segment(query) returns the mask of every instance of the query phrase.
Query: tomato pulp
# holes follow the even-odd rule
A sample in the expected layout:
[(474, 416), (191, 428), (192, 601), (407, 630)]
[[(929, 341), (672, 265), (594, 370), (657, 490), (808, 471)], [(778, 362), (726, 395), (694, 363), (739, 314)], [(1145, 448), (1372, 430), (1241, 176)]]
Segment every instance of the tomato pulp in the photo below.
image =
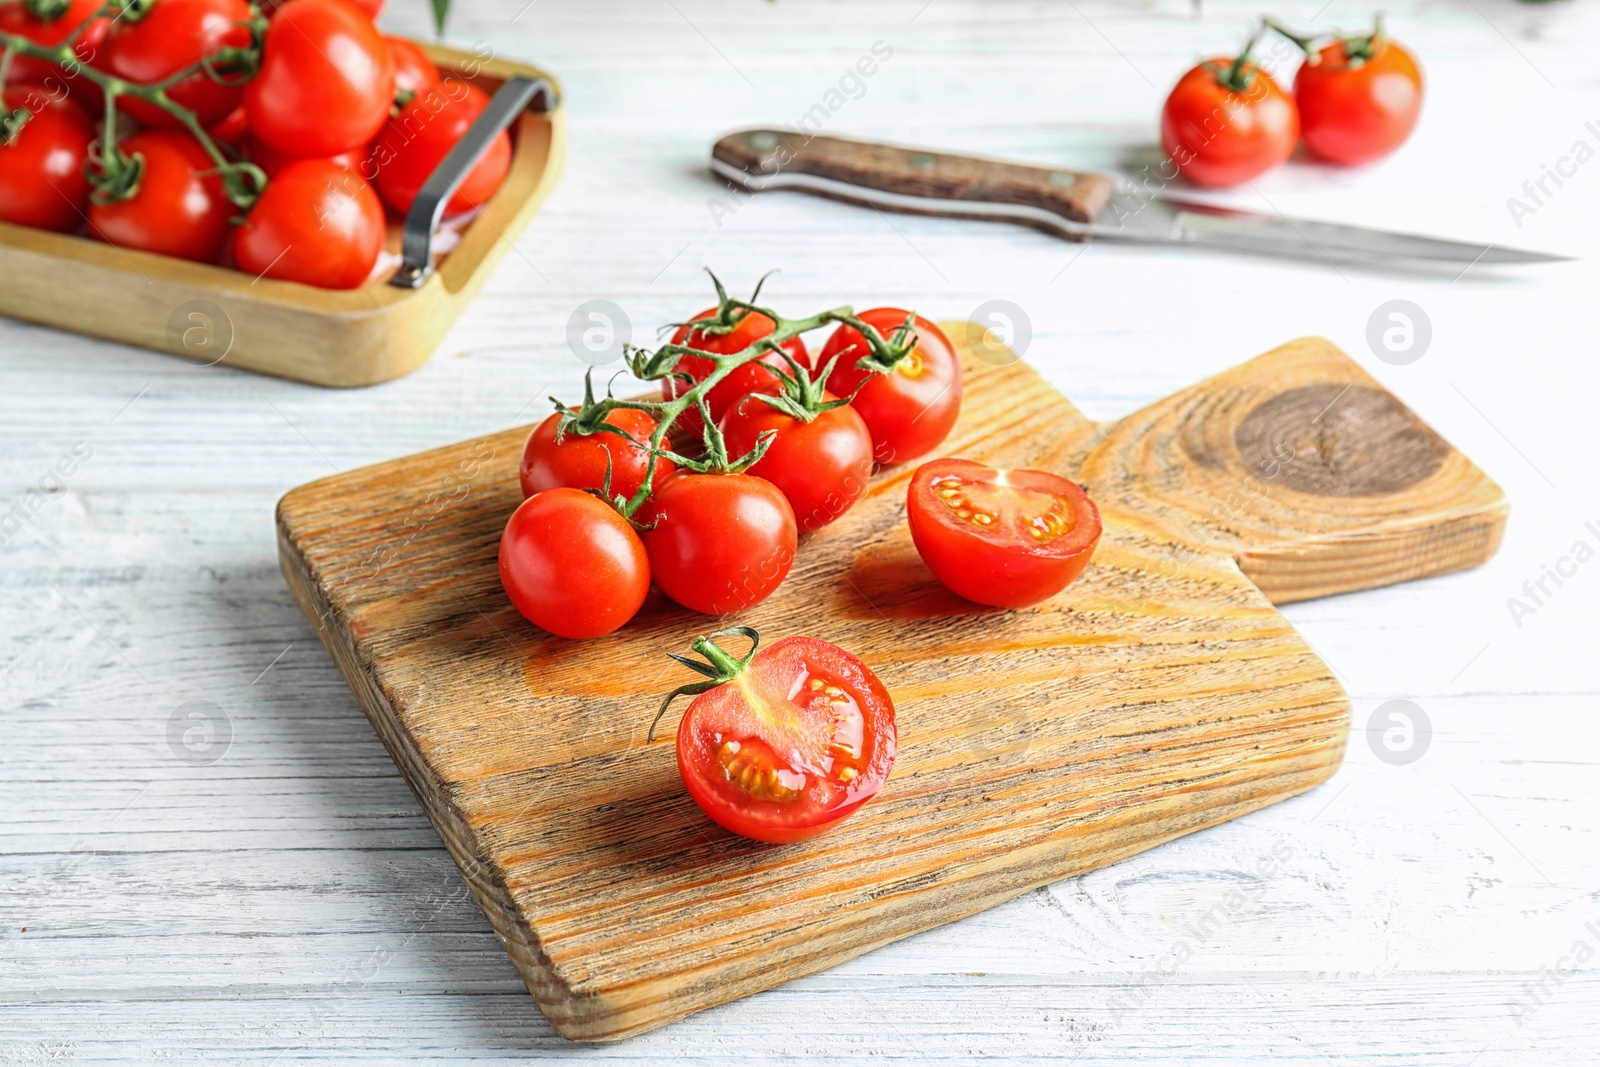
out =
[(942, 583), (961, 596), (984, 605), (1012, 608), (1038, 603), (1062, 591), (1084, 571), (1103, 531), (1098, 509), (1078, 484), (1047, 471), (1001, 470), (965, 459), (942, 459), (919, 467), (908, 488), (908, 523), (918, 552)]

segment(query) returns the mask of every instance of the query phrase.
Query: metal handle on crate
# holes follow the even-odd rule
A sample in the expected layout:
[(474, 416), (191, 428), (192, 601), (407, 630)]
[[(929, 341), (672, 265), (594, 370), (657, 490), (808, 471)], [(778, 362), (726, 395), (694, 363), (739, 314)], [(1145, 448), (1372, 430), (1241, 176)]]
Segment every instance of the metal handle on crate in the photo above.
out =
[(553, 85), (545, 79), (518, 75), (507, 79), (478, 118), (425, 182), (406, 217), (402, 237), (402, 265), (390, 280), (392, 286), (408, 289), (420, 288), (433, 271), (431, 256), (432, 240), (449, 200), (498, 135), (505, 130), (530, 106), (548, 114), (557, 106), (559, 98)]

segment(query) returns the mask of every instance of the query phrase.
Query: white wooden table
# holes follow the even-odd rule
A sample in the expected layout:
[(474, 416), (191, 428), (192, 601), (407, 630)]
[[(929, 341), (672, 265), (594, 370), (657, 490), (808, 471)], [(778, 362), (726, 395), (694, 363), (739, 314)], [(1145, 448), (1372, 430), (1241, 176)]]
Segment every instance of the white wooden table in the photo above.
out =
[[(722, 211), (702, 163), (716, 133), (799, 118), (880, 40), (894, 55), (830, 118), (829, 131), (1086, 166), (1113, 166), (1149, 150), (1164, 90), (1195, 57), (1239, 43), (1259, 2), (1062, 3), (459, 0), (449, 36), (542, 63), (564, 78), (571, 106), (572, 164), (559, 190), (431, 363), (408, 379), (360, 392), (326, 391), (0, 321), (0, 513), (22, 501), (30, 518), (0, 546), (0, 1063), (160, 1060), (229, 1063), (578, 1059), (611, 1063), (928, 1062), (1527, 1064), (1595, 1062), (1600, 1014), (1600, 656), (1596, 656), (1600, 501), (1595, 490), (1596, 268), (1593, 262), (1442, 278), (1063, 242), (1026, 230), (874, 213), (780, 194)], [(1289, 616), (1346, 682), (1357, 728), (1342, 772), (1316, 792), (617, 1047), (571, 1047), (547, 1027), (278, 573), (271, 517), (278, 495), (305, 480), (542, 416), (550, 391), (573, 397), (583, 369), (563, 340), (574, 307), (601, 296), (626, 308), (638, 339), (706, 304), (705, 264), (742, 289), (773, 267), (770, 298), (793, 310), (900, 302), (949, 319), (999, 296), (1024, 307), (1034, 330), (1026, 357), (1091, 415), (1108, 419), (1300, 334), (1332, 337), (1507, 488), (1513, 519), (1500, 557), (1476, 572), (1290, 608)], [(1423, 57), (1428, 109), (1412, 144), (1362, 173), (1297, 164), (1264, 178), (1239, 203), (1584, 255), (1600, 248), (1600, 159), (1574, 164), (1518, 227), (1506, 203), (1582, 142), (1600, 149), (1600, 6), (1579, 1), (1527, 8), (1504, 0), (1388, 4), (1391, 28)], [(1409, 366), (1378, 361), (1365, 339), (1371, 313), (1391, 299), (1413, 300), (1431, 321), (1431, 347)], [(1405, 766), (1378, 759), (1363, 729), (1380, 703), (1413, 700), (1433, 724), (1426, 750)], [(1293, 0), (1275, 12), (1301, 26), (1363, 28), (1366, 4)], [(425, 33), (424, 4), (393, 0), (390, 29)], [(1567, 573), (1532, 602), (1546, 565)], [(182, 738), (199, 710), (215, 728)]]

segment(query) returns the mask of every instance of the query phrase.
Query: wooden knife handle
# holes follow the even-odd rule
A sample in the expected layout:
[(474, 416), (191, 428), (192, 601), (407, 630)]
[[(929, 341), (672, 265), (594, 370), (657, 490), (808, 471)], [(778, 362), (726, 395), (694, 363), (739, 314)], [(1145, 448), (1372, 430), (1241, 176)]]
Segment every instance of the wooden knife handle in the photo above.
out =
[[(779, 174), (799, 174), (845, 183), (859, 189), (948, 201), (967, 201), (976, 204), (1019, 205), (1044, 209), (1078, 223), (1091, 223), (1114, 191), (1114, 181), (1104, 174), (1036, 166), (795, 132), (762, 129), (743, 131), (724, 137), (713, 146), (713, 157), (758, 179)], [(899, 210), (942, 215), (965, 213), (929, 205), (929, 210), (901, 206)]]

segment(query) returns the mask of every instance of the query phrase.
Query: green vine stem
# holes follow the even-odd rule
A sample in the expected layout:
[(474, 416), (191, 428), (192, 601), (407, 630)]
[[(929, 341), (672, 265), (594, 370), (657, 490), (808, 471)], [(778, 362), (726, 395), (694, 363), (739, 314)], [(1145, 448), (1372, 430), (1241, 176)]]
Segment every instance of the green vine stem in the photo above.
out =
[[(665, 697), (649, 729), (646, 741), (653, 741), (655, 729), (673, 701), (680, 696), (701, 694), (736, 678), (746, 670), (754, 658), (760, 643), (760, 634), (755, 628), (740, 625), (698, 637), (690, 647), (703, 658), (703, 662), (675, 653), (667, 653), (670, 658), (704, 676), (708, 680), (685, 684), (675, 689)], [(750, 641), (750, 648), (742, 658), (737, 658), (717, 644), (714, 638), (739, 635)]]
[(1229, 64), (1212, 63), (1206, 64), (1222, 86), (1234, 92), (1242, 94), (1248, 92), (1252, 81), (1257, 72), (1250, 56), (1267, 27), (1264, 24), (1257, 28), (1237, 57)]
[[(256, 164), (230, 159), (204, 129), (195, 113), (172, 100), (168, 91), (197, 72), (226, 85), (252, 78), (258, 66), (266, 21), (252, 4), (251, 45), (246, 48), (223, 48), (160, 81), (144, 85), (132, 83), (87, 66), (77, 55), (76, 43), (95, 20), (102, 18), (137, 19), (150, 9), (148, 0), (108, 0), (57, 46), (40, 45), (20, 35), (0, 31), (0, 46), (7, 56), (26, 56), (54, 64), (72, 77), (83, 77), (101, 87), (106, 99), (106, 116), (98, 158), (103, 169), (96, 183), (99, 202), (130, 197), (136, 193), (142, 161), (123, 156), (115, 146), (116, 98), (129, 96), (141, 99), (171, 114), (198, 141), (215, 164), (231, 203), (247, 212), (267, 186), (267, 175)], [(5, 93), (6, 80), (0, 75), (0, 95)]]
[(1321, 55), (1317, 42), (1329, 43), (1339, 40), (1344, 46), (1344, 52), (1351, 68), (1357, 68), (1374, 58), (1384, 45), (1386, 36), (1382, 12), (1375, 15), (1373, 33), (1340, 38), (1337, 34), (1330, 34), (1320, 37), (1296, 34), (1274, 19), (1268, 18), (1263, 20), (1263, 26), (1282, 36), (1300, 48), (1305, 55), (1307, 62), (1314, 65), (1320, 63)]
[[(556, 401), (557, 410), (564, 413), (557, 432), (614, 433), (637, 445), (632, 436), (605, 421), (611, 411), (626, 408), (650, 414), (657, 422), (648, 444), (649, 459), (641, 485), (631, 498), (610, 500), (622, 515), (632, 520), (648, 498), (659, 460), (665, 458), (686, 469), (699, 472), (744, 470), (759, 460), (772, 440), (769, 430), (746, 455), (733, 459), (727, 457), (720, 432), (705, 403), (709, 392), (737, 368), (774, 352), (784, 355), (793, 371), (802, 371), (783, 351), (782, 344), (804, 333), (832, 324), (847, 324), (859, 332), (870, 349), (857, 360), (857, 367), (877, 373), (891, 372), (916, 345), (917, 337), (910, 320), (887, 337), (854, 315), (850, 307), (840, 307), (803, 318), (789, 319), (771, 308), (755, 303), (760, 286), (749, 301), (730, 298), (720, 280), (708, 269), (718, 294), (718, 308), (705, 318), (672, 325), (692, 327), (692, 334), (719, 336), (733, 331), (747, 314), (758, 313), (774, 321), (775, 331), (736, 353), (716, 353), (681, 344), (664, 344), (653, 350), (627, 345), (629, 368), (641, 380), (659, 381), (672, 375), (679, 359), (689, 355), (712, 363), (713, 369), (672, 400), (655, 401), (620, 399), (609, 395), (597, 401), (588, 385), (583, 406), (573, 410)], [(673, 421), (692, 406), (700, 409), (705, 429), (705, 454), (699, 459), (682, 456), (666, 446)]]

